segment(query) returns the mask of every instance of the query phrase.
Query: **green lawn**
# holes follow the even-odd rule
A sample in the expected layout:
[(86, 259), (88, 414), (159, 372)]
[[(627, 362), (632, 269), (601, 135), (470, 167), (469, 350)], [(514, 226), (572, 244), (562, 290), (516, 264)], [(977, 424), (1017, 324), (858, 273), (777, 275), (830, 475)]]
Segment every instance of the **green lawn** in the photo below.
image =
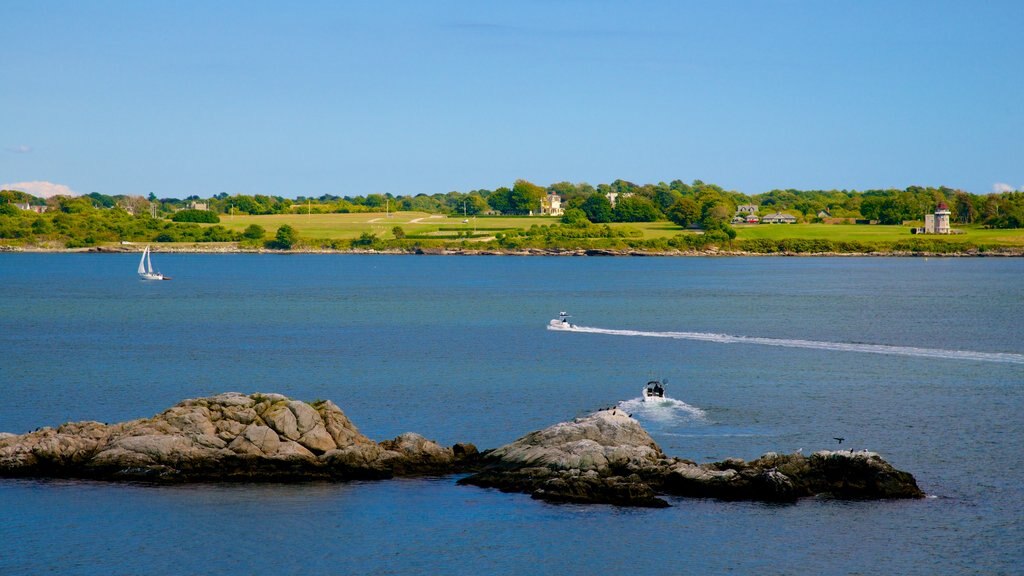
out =
[(918, 238), (940, 239), (952, 242), (960, 242), (969, 241), (979, 243), (1010, 245), (1024, 245), (1024, 230), (1003, 230), (987, 229), (971, 226), (960, 226), (955, 229), (963, 230), (964, 234), (944, 236), (918, 236), (910, 234), (910, 226), (894, 225), (813, 224), (746, 224), (735, 226), (738, 239), (751, 239), (764, 238), (776, 240), (789, 238), (802, 239), (826, 239), (836, 241), (897, 241)]
[[(354, 239), (367, 232), (375, 234), (382, 239), (393, 238), (392, 229), (400, 225), (407, 235), (445, 235), (456, 229), (464, 229), (495, 233), (505, 229), (526, 229), (534, 225), (545, 225), (559, 222), (559, 218), (535, 216), (531, 217), (470, 216), (467, 223), (461, 216), (447, 216), (417, 212), (393, 212), (389, 214), (382, 213), (265, 215), (261, 216), (221, 215), (221, 225), (231, 229), (241, 231), (251, 224), (259, 224), (272, 237), (280, 225), (287, 224), (297, 229), (301, 237), (325, 239)], [(916, 238), (907, 226), (828, 224), (750, 225), (736, 225), (737, 239), (825, 239), (837, 241), (889, 242)], [(1024, 245), (1024, 230), (994, 230), (971, 226), (958, 226), (966, 233), (952, 236), (927, 236), (927, 238), (953, 242), (972, 242), (986, 244), (1017, 246)], [(612, 228), (640, 230), (643, 239), (672, 237), (681, 233), (691, 233), (670, 222), (660, 221), (647, 223), (613, 223)]]
[(279, 226), (287, 224), (296, 229), (301, 237), (328, 239), (352, 239), (368, 232), (385, 239), (393, 237), (392, 229), (398, 225), (408, 234), (430, 234), (438, 232), (441, 228), (452, 229), (456, 228), (473, 230), (497, 232), (503, 229), (526, 228), (535, 224), (548, 224), (557, 222), (559, 218), (545, 217), (469, 217), (465, 223), (463, 217), (448, 217), (441, 215), (418, 212), (393, 212), (389, 214), (383, 213), (262, 215), (258, 216), (222, 215), (220, 224), (230, 229), (240, 231), (252, 224), (261, 225), (267, 232), (268, 236), (273, 236)]

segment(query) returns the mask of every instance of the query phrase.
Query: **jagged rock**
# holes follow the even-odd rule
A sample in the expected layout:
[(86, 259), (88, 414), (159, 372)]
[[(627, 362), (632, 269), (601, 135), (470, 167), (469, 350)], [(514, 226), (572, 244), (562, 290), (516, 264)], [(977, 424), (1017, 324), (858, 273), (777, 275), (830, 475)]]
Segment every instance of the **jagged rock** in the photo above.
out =
[(457, 458), (453, 449), (441, 447), (417, 434), (406, 434), (380, 445), (361, 434), (338, 407), (329, 401), (306, 404), (278, 394), (254, 394), (226, 393), (215, 396), (185, 400), (156, 416), (113, 425), (92, 422), (68, 423), (56, 429), (45, 428), (19, 436), (8, 434), (0, 435), (0, 476), (58, 476), (115, 479), (148, 479), (182, 481), (230, 479), (264, 480), (330, 478), (386, 477), (398, 474), (451, 473), (477, 453), (464, 447)]
[(154, 417), (110, 425), (94, 422), (70, 423), (21, 435), (0, 433), (0, 476), (41, 476), (170, 481), (228, 480), (277, 480), (378, 478), (416, 474), (445, 474), (476, 470), (458, 483), (526, 493), (540, 499), (558, 502), (602, 503), (632, 506), (668, 506), (662, 495), (787, 502), (813, 494), (846, 499), (917, 498), (923, 496), (912, 475), (894, 468), (875, 453), (864, 451), (821, 451), (812, 455), (768, 453), (750, 463), (736, 458), (705, 465), (666, 456), (639, 423), (620, 410), (609, 409), (533, 432), (505, 446), (480, 454), (472, 443), (446, 448), (412, 432), (378, 443), (361, 434), (340, 409), (329, 400), (307, 404), (276, 394), (227, 394), (186, 400)]
[(452, 448), (445, 448), (415, 433), (405, 433), (392, 440), (380, 442), (380, 446), (384, 451), (381, 457), (386, 461), (392, 462), (392, 467), (406, 473), (412, 472), (423, 473), (439, 472), (451, 468), (456, 459)]
[(639, 506), (667, 506), (666, 502), (656, 497), (650, 485), (641, 480), (641, 475), (656, 469), (664, 454), (640, 424), (619, 409), (598, 411), (589, 416), (562, 423), (528, 434), (512, 443), (484, 454), (484, 467), (478, 474), (462, 479), (459, 483), (530, 493), (536, 498), (556, 501), (589, 502)]
[(619, 410), (607, 410), (529, 434), (510, 444), (484, 454), (482, 471), (463, 479), (459, 483), (531, 494), (535, 497), (553, 501), (590, 502), (637, 506), (667, 505), (657, 494), (739, 500), (790, 502), (805, 496), (826, 495), (838, 498), (914, 498), (924, 496), (911, 475), (897, 470), (872, 452), (819, 452), (808, 458), (800, 454), (784, 455), (769, 453), (752, 462), (734, 458), (703, 465), (677, 458), (665, 458), (660, 449), (638, 424)]

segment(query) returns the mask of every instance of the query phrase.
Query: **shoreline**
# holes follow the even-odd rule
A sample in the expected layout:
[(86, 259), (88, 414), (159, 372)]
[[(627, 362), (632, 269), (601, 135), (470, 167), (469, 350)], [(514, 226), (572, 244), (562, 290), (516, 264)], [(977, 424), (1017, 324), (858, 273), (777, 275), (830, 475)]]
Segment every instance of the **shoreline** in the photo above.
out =
[[(263, 248), (244, 248), (237, 246), (170, 245), (150, 244), (152, 252), (164, 253), (219, 254), (269, 254), (274, 255), (307, 254), (432, 256), (509, 256), (606, 257), (822, 257), (931, 257), (939, 258), (1024, 257), (1024, 247), (1006, 247), (982, 251), (977, 249), (958, 252), (894, 251), (850, 252), (775, 252), (769, 253), (722, 249), (651, 251), (636, 249), (554, 249), (532, 248), (501, 250), (489, 249), (472, 249), (449, 247), (406, 249), (352, 249), (302, 248), (287, 250), (275, 250)], [(97, 246), (77, 248), (50, 248), (34, 246), (0, 246), (0, 253), (38, 253), (99, 254), (142, 253), (141, 244), (126, 246)]]

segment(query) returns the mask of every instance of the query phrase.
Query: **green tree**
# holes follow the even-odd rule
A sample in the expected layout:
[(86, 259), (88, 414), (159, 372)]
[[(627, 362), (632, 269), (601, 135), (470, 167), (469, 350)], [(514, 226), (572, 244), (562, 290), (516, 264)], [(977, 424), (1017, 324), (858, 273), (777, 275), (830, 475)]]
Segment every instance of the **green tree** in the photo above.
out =
[(84, 196), (90, 198), (93, 202), (95, 206), (105, 208), (112, 208), (117, 203), (113, 197), (96, 192), (91, 193)]
[(491, 209), (502, 214), (508, 214), (512, 213), (512, 205), (511, 198), (512, 192), (510, 188), (500, 187), (487, 196), (486, 200)]
[(658, 207), (662, 212), (666, 212), (677, 202), (683, 198), (682, 194), (665, 185), (658, 187), (654, 195), (654, 200)]
[(700, 222), (702, 228), (709, 229), (715, 228), (720, 224), (727, 223), (736, 209), (725, 202), (717, 200), (703, 204), (701, 208), (702, 213)]
[(636, 195), (619, 199), (613, 211), (613, 220), (620, 222), (652, 222), (657, 220), (661, 217), (661, 213), (651, 200), (643, 196)]
[(392, 228), (392, 233), (396, 239), (403, 239), (407, 236), (404, 230), (401, 226), (396, 226)]
[(358, 239), (351, 240), (351, 245), (354, 247), (370, 247), (377, 243), (378, 239), (376, 234), (371, 233), (367, 232), (363, 232)]
[(520, 179), (515, 182), (510, 197), (510, 208), (512, 213), (517, 214), (528, 214), (532, 212), (540, 212), (541, 200), (546, 194), (546, 189), (525, 180)]
[(562, 217), (561, 222), (568, 225), (580, 227), (584, 227), (590, 224), (590, 223), (585, 212), (578, 208), (570, 208), (565, 211)]
[(467, 196), (464, 200), (467, 215), (476, 215), (484, 213), (488, 210), (488, 203), (480, 194), (472, 193)]
[(580, 207), (584, 212), (588, 220), (593, 223), (606, 223), (612, 221), (613, 212), (611, 204), (607, 197), (603, 194), (599, 193), (595, 193), (588, 197)]
[(667, 213), (669, 220), (684, 228), (696, 223), (700, 220), (701, 214), (700, 207), (695, 200), (689, 197), (683, 197), (676, 201), (669, 209)]
[(176, 222), (188, 222), (211, 223), (219, 223), (220, 219), (216, 213), (208, 210), (201, 210), (187, 209), (176, 212), (171, 219)]
[(953, 205), (953, 211), (956, 221), (965, 224), (973, 223), (978, 215), (971, 196), (965, 192), (958, 190), (955, 194)]
[(276, 233), (275, 239), (270, 243), (268, 243), (269, 247), (278, 249), (287, 250), (291, 249), (298, 241), (298, 233), (294, 228), (287, 224), (279, 227)]

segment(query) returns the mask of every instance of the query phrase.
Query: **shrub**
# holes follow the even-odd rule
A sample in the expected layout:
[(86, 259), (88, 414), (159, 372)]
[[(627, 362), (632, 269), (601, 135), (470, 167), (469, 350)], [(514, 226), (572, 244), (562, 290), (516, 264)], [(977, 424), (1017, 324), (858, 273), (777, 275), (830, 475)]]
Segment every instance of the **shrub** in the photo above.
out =
[(189, 209), (176, 212), (172, 217), (172, 221), (179, 222), (214, 223), (219, 223), (220, 219), (216, 213), (208, 210), (200, 210)]
[(262, 240), (265, 235), (265, 229), (257, 224), (252, 224), (245, 229), (243, 233), (243, 237), (247, 239), (254, 240)]

